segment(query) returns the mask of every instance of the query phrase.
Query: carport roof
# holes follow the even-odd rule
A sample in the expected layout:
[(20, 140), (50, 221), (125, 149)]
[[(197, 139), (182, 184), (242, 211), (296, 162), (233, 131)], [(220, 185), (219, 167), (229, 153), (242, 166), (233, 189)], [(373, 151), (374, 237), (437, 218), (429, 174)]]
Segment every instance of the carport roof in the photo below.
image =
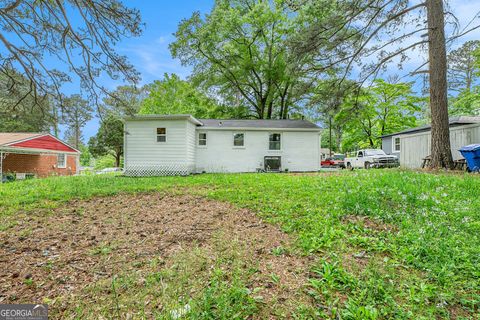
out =
[(24, 140), (33, 138), (38, 136), (45, 135), (41, 133), (1, 133), (0, 131), (0, 145), (7, 145), (16, 142)]

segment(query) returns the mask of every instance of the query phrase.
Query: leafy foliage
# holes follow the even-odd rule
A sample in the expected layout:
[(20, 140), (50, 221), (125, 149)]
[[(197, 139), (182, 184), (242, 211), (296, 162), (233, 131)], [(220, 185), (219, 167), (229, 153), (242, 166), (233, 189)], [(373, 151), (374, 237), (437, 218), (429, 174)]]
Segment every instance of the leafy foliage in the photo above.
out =
[(380, 146), (381, 142), (381, 136), (399, 131), (416, 125), (417, 117), (421, 110), (422, 100), (415, 95), (412, 90), (412, 83), (389, 83), (380, 79), (375, 81), (372, 87), (364, 90), (358, 97), (352, 97), (347, 103), (337, 116), (336, 121), (341, 121), (345, 123), (345, 136), (343, 145), (344, 149), (349, 149), (367, 147), (376, 148)]
[(122, 120), (113, 114), (109, 114), (102, 121), (98, 132), (96, 136), (90, 138), (89, 143), (88, 143), (90, 152), (96, 157), (103, 156), (110, 154), (115, 158), (115, 166), (119, 168), (121, 157), (123, 154), (123, 143), (124, 133)]
[(87, 101), (83, 99), (80, 95), (76, 94), (72, 96), (62, 99), (62, 110), (64, 110), (62, 116), (63, 124), (67, 125), (67, 130), (65, 134), (65, 140), (73, 146), (78, 149), (83, 142), (83, 137), (82, 130), (88, 121), (92, 119), (93, 115), (93, 109)]
[(227, 108), (219, 105), (216, 101), (197, 89), (191, 82), (182, 80), (175, 74), (165, 74), (163, 80), (156, 81), (150, 85), (150, 92), (148, 96), (142, 103), (139, 113), (142, 114), (191, 114), (199, 118), (227, 118), (236, 114), (241, 113), (241, 109)]
[(261, 119), (280, 118), (287, 118), (289, 113), (308, 91), (312, 82), (305, 77), (306, 58), (298, 59), (291, 53), (287, 40), (291, 35), (298, 24), (294, 14), (289, 10), (284, 1), (260, 1), (252, 2), (245, 0), (236, 1), (230, 0), (217, 0), (211, 13), (202, 18), (199, 12), (195, 12), (190, 18), (181, 22), (176, 33), (176, 40), (170, 47), (173, 57), (179, 58), (183, 65), (193, 65), (192, 80), (220, 95), (229, 103), (233, 103), (237, 106), (248, 105), (251, 115)]

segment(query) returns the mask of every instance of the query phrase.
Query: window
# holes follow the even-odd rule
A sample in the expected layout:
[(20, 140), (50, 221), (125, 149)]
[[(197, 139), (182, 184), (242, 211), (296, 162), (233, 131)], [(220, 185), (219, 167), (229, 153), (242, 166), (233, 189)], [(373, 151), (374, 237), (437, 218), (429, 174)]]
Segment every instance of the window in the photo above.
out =
[(234, 133), (233, 138), (233, 143), (234, 147), (243, 147), (244, 145), (244, 133)]
[(281, 148), (281, 134), (279, 133), (271, 133), (269, 136), (269, 150), (280, 150)]
[(57, 168), (66, 168), (66, 155), (64, 154), (58, 154), (57, 157)]
[(400, 137), (395, 137), (394, 140), (393, 148), (393, 152), (400, 152), (401, 145), (400, 142)]
[(359, 152), (358, 153), (358, 157), (363, 157), (363, 152), (361, 151)]
[(207, 133), (199, 133), (198, 140), (198, 145), (201, 146), (206, 146), (207, 144)]
[(158, 128), (156, 129), (157, 133), (157, 142), (166, 142), (166, 128)]

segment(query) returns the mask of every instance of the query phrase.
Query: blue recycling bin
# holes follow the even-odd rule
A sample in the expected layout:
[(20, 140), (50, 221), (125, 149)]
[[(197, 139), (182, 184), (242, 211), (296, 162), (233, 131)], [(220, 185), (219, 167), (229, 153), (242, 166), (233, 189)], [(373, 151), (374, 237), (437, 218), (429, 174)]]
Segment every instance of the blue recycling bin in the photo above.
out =
[(465, 159), (467, 163), (468, 169), (473, 172), (475, 172), (480, 171), (480, 144), (472, 144), (463, 147), (459, 149), (460, 152)]

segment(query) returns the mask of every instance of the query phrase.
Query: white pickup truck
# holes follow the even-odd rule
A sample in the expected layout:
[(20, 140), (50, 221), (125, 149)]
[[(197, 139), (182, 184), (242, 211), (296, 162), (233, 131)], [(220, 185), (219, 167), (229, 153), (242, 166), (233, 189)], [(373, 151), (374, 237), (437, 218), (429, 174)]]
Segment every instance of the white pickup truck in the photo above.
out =
[(367, 169), (372, 168), (399, 167), (399, 162), (398, 157), (394, 155), (387, 155), (383, 150), (377, 149), (365, 149), (357, 151), (353, 157), (347, 157), (344, 161), (347, 169), (353, 170), (355, 168), (363, 168)]

